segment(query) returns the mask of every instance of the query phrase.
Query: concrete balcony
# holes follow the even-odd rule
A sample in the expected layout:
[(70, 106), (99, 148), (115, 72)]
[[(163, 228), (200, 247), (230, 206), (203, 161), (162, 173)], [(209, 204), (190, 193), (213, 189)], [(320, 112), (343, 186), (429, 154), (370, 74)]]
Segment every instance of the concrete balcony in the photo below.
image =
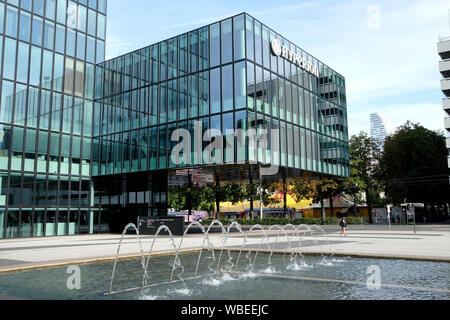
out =
[(440, 55), (442, 59), (450, 59), (450, 38), (443, 38), (437, 45), (439, 55)]
[(441, 89), (446, 96), (449, 97), (450, 97), (450, 78), (446, 79), (441, 80)]
[(443, 99), (443, 107), (444, 111), (446, 111), (450, 116), (450, 98), (445, 98), (447, 99)]
[(450, 59), (448, 59), (439, 62), (439, 68), (441, 73), (444, 78), (449, 78), (450, 76)]
[(450, 130), (450, 117), (446, 117), (448, 118), (445, 118), (445, 124), (444, 122), (445, 127), (449, 132)]

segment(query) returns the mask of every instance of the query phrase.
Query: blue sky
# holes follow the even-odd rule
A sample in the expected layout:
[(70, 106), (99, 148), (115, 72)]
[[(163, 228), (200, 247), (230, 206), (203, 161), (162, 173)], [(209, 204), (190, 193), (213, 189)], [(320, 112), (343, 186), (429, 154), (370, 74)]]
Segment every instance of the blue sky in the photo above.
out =
[(443, 96), (440, 88), (439, 57), (437, 53), (438, 35), (450, 36), (448, 11), (450, 4), (449, 0), (383, 1), (348, 0), (344, 1), (330, 0), (281, 1), (257, 0), (224, 1), (214, 0), (165, 0), (108, 0), (107, 43), (106, 55), (108, 59), (244, 11), (252, 15), (346, 77), (350, 135), (363, 131), (369, 132), (370, 112), (384, 113), (390, 120), (394, 128), (403, 124), (408, 120), (419, 123), (432, 130), (444, 130), (444, 114), (441, 103)]

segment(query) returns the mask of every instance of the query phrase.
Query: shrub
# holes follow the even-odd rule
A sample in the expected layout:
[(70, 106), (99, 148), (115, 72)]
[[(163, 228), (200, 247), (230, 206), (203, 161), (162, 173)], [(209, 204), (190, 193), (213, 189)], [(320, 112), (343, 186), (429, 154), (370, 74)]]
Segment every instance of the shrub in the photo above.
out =
[[(301, 224), (310, 225), (338, 225), (341, 220), (338, 218), (327, 218), (324, 220), (320, 218), (309, 218), (297, 219), (275, 218), (265, 218), (261, 221), (260, 219), (246, 219), (248, 220), (240, 219), (233, 220), (227, 219), (218, 220), (224, 225), (230, 225), (235, 220), (239, 225), (246, 225), (253, 226), (259, 224), (264, 226), (275, 225), (286, 225), (290, 224), (295, 225), (303, 225)], [(363, 223), (362, 218), (349, 217), (345, 219), (349, 225), (362, 225)], [(214, 220), (210, 219), (201, 221), (203, 225), (209, 226)]]

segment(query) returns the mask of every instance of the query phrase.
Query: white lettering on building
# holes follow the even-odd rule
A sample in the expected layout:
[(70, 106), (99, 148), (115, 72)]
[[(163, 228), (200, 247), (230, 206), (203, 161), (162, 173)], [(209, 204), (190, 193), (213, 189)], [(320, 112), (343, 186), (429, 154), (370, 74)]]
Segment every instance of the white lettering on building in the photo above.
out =
[(299, 66), (301, 68), (312, 74), (317, 77), (319, 77), (319, 71), (318, 66), (313, 65), (313, 64), (293, 51), (291, 51), (288, 47), (282, 46), (278, 38), (271, 41), (272, 53), (276, 56), (280, 56)]

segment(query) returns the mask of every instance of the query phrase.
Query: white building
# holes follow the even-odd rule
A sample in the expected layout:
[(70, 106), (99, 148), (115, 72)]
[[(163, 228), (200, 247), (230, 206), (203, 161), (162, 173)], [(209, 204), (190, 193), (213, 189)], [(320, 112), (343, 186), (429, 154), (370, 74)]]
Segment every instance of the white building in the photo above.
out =
[(444, 38), (440, 37), (438, 44), (438, 52), (442, 60), (439, 63), (439, 68), (443, 78), (441, 81), (441, 89), (445, 96), (443, 100), (443, 108), (445, 112), (445, 127), (447, 130), (447, 147), (449, 151), (448, 164), (450, 168), (450, 37), (446, 37)]
[(381, 149), (385, 148), (384, 147), (384, 143), (388, 135), (389, 136), (392, 132), (392, 127), (390, 122), (388, 118), (386, 118), (383, 114), (377, 113), (373, 113), (375, 114), (371, 114), (370, 127), (370, 136), (377, 141)]

